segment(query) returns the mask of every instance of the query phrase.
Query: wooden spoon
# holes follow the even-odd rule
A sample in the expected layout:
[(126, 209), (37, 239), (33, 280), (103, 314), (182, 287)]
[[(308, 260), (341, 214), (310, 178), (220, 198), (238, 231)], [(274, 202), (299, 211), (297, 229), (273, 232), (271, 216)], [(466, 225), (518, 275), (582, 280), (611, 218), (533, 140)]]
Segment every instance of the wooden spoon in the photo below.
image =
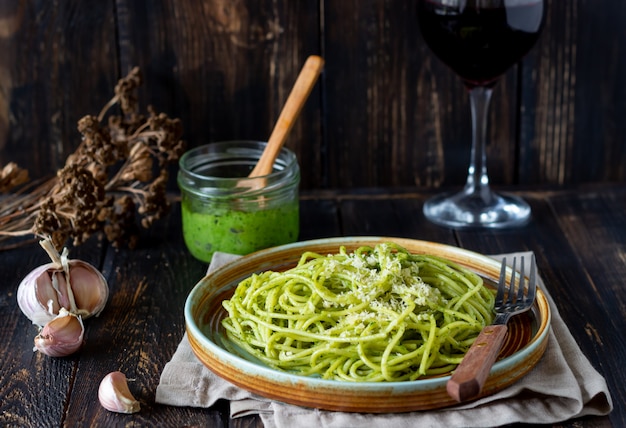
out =
[(250, 178), (267, 175), (272, 172), (273, 165), (293, 125), (312, 89), (315, 84), (325, 62), (321, 57), (313, 55), (308, 57), (288, 97), (270, 136), (267, 144), (256, 166), (249, 175)]

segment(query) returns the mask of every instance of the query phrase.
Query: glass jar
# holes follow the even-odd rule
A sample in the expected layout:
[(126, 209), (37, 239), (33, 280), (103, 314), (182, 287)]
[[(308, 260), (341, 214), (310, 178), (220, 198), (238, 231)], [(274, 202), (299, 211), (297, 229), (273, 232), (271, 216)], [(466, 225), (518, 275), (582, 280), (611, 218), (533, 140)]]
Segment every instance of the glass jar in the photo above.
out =
[(214, 251), (243, 255), (261, 249), (296, 241), (299, 233), (299, 192), (300, 172), (295, 154), (284, 147), (275, 162), (273, 172), (265, 176), (248, 178), (266, 146), (266, 142), (248, 141), (228, 141), (209, 144), (189, 150), (179, 160), (178, 184), (181, 191), (182, 226), (185, 244), (193, 256), (204, 262), (210, 262)]

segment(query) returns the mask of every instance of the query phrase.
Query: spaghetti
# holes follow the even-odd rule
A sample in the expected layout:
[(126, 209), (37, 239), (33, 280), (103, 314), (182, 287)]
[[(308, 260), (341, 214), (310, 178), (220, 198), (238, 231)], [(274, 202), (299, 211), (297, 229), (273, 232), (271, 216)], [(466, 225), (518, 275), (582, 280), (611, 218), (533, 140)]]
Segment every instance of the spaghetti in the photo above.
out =
[(385, 243), (372, 247), (361, 247), (350, 254), (342, 246), (337, 254), (325, 256), (310, 252), (304, 253), (296, 266), (284, 272), (268, 271), (252, 275), (239, 283), (231, 299), (222, 302), (229, 315), (222, 323), (229, 340), (270, 367), (300, 375), (347, 381), (405, 381), (448, 373), (459, 363), (482, 328), (492, 322), (494, 297), (480, 276), (457, 264), (436, 256), (412, 254), (394, 243)]

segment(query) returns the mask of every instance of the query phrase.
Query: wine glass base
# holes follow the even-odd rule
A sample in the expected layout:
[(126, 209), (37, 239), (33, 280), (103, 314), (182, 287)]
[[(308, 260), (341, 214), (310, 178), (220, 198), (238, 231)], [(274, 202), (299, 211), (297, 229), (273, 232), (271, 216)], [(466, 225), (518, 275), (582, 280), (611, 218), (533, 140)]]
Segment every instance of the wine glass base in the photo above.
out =
[(490, 192), (486, 195), (461, 192), (456, 194), (445, 194), (436, 196), (426, 201), (423, 208), (424, 215), (432, 222), (439, 225), (452, 228), (505, 228), (522, 226), (529, 221), (531, 212), (530, 206), (523, 199), (510, 195), (501, 195)]

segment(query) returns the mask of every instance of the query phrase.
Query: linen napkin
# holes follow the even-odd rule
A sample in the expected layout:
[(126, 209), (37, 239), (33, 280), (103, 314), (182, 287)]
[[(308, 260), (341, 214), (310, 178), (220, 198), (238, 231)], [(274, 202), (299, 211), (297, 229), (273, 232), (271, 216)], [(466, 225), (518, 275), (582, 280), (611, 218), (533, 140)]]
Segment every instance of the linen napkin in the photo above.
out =
[[(546, 352), (537, 365), (522, 379), (510, 387), (495, 394), (473, 402), (437, 410), (389, 414), (346, 413), (306, 408), (274, 401), (251, 393), (227, 382), (210, 371), (195, 357), (185, 334), (170, 362), (164, 368), (156, 393), (156, 402), (176, 406), (209, 407), (219, 399), (230, 400), (230, 413), (233, 418), (256, 414), (260, 416), (266, 428), (314, 427), (319, 428), (368, 427), (393, 426), (398, 428), (443, 426), (454, 427), (496, 426), (514, 423), (555, 423), (587, 415), (606, 415), (612, 410), (613, 405), (605, 380), (591, 365), (578, 346), (559, 314), (540, 277), (539, 285), (547, 297), (552, 313), (552, 320)], [(208, 273), (240, 256), (221, 253), (215, 253)], [(531, 253), (493, 255), (497, 259), (518, 255), (530, 255)]]

